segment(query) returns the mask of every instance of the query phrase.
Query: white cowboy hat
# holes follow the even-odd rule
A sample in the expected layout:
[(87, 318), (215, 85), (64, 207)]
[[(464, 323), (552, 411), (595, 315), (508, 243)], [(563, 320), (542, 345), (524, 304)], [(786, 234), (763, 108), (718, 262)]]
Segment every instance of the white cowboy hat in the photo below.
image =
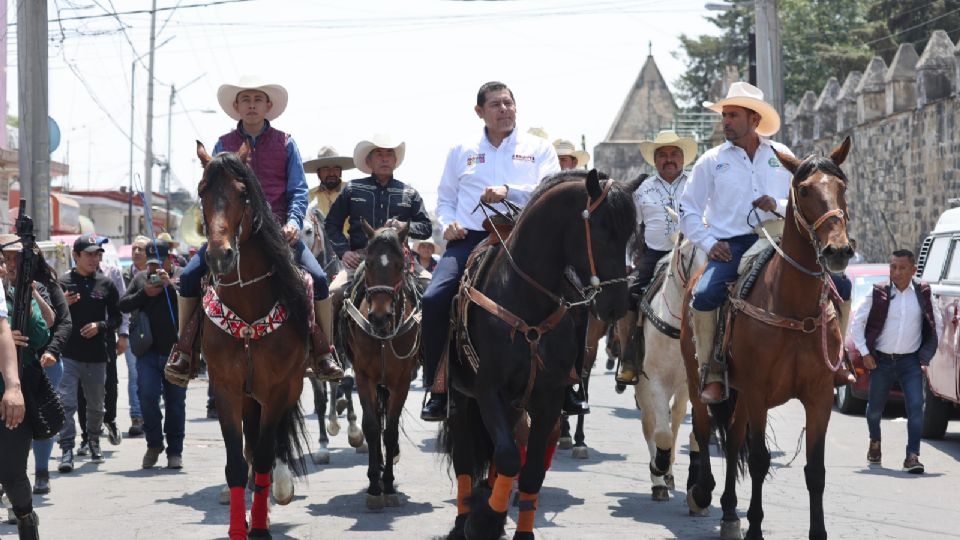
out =
[(340, 167), (342, 171), (350, 170), (355, 168), (353, 159), (348, 156), (341, 156), (335, 148), (328, 146), (324, 146), (319, 150), (317, 159), (310, 160), (303, 163), (303, 168), (306, 173), (316, 173), (320, 167)]
[(756, 129), (757, 135), (768, 137), (773, 135), (780, 129), (781, 119), (775, 108), (763, 100), (764, 95), (762, 90), (746, 82), (738, 81), (731, 85), (725, 98), (717, 102), (703, 101), (702, 106), (718, 113), (722, 113), (723, 106), (728, 105), (738, 106), (750, 109), (760, 114), (761, 119)]
[(245, 90), (257, 90), (265, 93), (272, 104), (272, 107), (265, 116), (267, 120), (273, 120), (282, 114), (287, 106), (288, 98), (287, 90), (281, 85), (269, 83), (256, 76), (246, 75), (241, 77), (237, 84), (224, 84), (219, 87), (217, 95), (220, 106), (228, 116), (235, 120), (242, 119), (233, 106), (239, 93)]
[(644, 140), (640, 142), (640, 151), (643, 158), (648, 164), (655, 167), (654, 157), (657, 149), (662, 147), (673, 146), (680, 148), (683, 153), (684, 161), (681, 167), (685, 167), (694, 162), (697, 154), (698, 146), (694, 139), (687, 137), (680, 137), (672, 130), (662, 130), (656, 136), (654, 140)]
[(537, 127), (532, 127), (527, 130), (528, 134), (536, 136), (549, 141), (549, 136), (543, 128)]
[(574, 144), (570, 141), (562, 139), (555, 139), (552, 144), (558, 156), (570, 156), (576, 159), (578, 167), (583, 167), (587, 165), (590, 159), (589, 153), (583, 150), (578, 150)]
[(362, 140), (355, 147), (353, 155), (353, 162), (357, 169), (367, 174), (371, 174), (372, 171), (366, 162), (366, 160), (371, 151), (377, 148), (394, 149), (397, 160), (396, 168), (399, 168), (403, 161), (405, 150), (405, 142), (398, 140), (391, 136), (386, 134), (376, 134), (369, 140)]

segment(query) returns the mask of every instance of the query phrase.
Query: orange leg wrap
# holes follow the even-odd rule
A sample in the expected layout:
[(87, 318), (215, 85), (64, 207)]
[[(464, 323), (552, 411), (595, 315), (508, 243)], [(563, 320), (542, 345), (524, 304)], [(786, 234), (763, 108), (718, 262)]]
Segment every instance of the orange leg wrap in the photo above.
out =
[(488, 501), (489, 506), (496, 512), (501, 513), (506, 511), (508, 506), (509, 498), (515, 476), (510, 476), (498, 475), (495, 482), (492, 493)]
[(520, 492), (519, 505), (519, 513), (517, 521), (517, 532), (533, 532), (534, 523), (538, 500), (538, 494), (532, 494)]
[(467, 499), (469, 498), (472, 492), (472, 478), (470, 475), (462, 474), (457, 476), (457, 483), (458, 487), (457, 496), (457, 505), (458, 515), (461, 515), (469, 513), (470, 509)]

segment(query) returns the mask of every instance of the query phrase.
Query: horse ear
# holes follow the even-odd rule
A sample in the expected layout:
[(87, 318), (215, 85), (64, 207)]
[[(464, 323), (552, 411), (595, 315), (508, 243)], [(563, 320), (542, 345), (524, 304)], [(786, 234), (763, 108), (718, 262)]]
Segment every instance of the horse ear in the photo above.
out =
[(602, 190), (600, 186), (599, 174), (596, 168), (589, 170), (586, 182), (586, 187), (591, 200), (595, 200), (601, 196)]
[(368, 238), (368, 239), (372, 239), (375, 235), (375, 229), (373, 229), (365, 219), (361, 218), (361, 222), (362, 228)]
[(197, 147), (197, 155), (201, 163), (202, 167), (204, 167), (213, 159), (206, 150), (202, 142), (198, 140), (196, 141)]
[(791, 174), (795, 174), (800, 164), (800, 160), (793, 156), (788, 154), (782, 153), (777, 150), (773, 147), (773, 151), (780, 162)]
[(249, 164), (250, 159), (251, 155), (251, 149), (247, 141), (244, 140), (237, 152), (238, 158), (245, 164)]
[(831, 161), (838, 166), (844, 162), (847, 156), (851, 146), (851, 139), (849, 135), (845, 137), (843, 142), (831, 152), (830, 157)]
[(401, 222), (397, 230), (399, 239), (401, 244), (405, 244), (409, 231), (410, 226), (410, 222), (408, 221), (406, 222)]

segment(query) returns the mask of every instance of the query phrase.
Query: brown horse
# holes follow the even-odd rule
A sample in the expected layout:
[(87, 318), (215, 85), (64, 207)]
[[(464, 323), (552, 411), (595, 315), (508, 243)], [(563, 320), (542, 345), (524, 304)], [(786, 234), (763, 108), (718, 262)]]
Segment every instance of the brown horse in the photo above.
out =
[(245, 162), (250, 150), (245, 143), (237, 154), (223, 152), (212, 158), (198, 141), (197, 153), (205, 170), (198, 189), (208, 241), (206, 255), (212, 281), (202, 301), (206, 315), (202, 329), (201, 351), (207, 363), (227, 456), (226, 477), (230, 492), (230, 540), (247, 538), (245, 487), (249, 476), (244, 451), (244, 437), (255, 473), (254, 490), (249, 537), (268, 538), (267, 507), (272, 468), (276, 457), (300, 477), (306, 473), (301, 446), (304, 428), (298, 401), (303, 387), (310, 307), (304, 283), (252, 170)]
[[(737, 513), (736, 485), (738, 473), (747, 461), (752, 483), (747, 538), (762, 539), (762, 486), (770, 464), (770, 454), (764, 441), (768, 410), (796, 398), (805, 406), (807, 461), (804, 471), (810, 502), (810, 539), (826, 539), (822, 501), (825, 479), (824, 458), (827, 427), (832, 407), (834, 373), (838, 367), (843, 344), (838, 319), (830, 301), (832, 285), (828, 272), (842, 272), (854, 252), (846, 230), (845, 174), (839, 168), (850, 148), (849, 137), (826, 158), (810, 156), (802, 161), (777, 153), (778, 160), (794, 175), (778, 254), (764, 267), (751, 292), (741, 301), (733, 299), (735, 318), (728, 323), (725, 352), (730, 372), (731, 399), (711, 408), (727, 458), (726, 481), (721, 500), (722, 511), (721, 538), (741, 538), (740, 523)], [(695, 435), (702, 451), (708, 448), (710, 431), (707, 409), (700, 401), (698, 367), (690, 329), (689, 300), (697, 279), (696, 275), (685, 295), (681, 343), (693, 409)], [(714, 485), (708, 452), (701, 451), (698, 478), (687, 495), (691, 512), (708, 507)]]
[(400, 495), (395, 488), (393, 467), (399, 460), (399, 421), (408, 393), (412, 376), (418, 362), (420, 327), (420, 305), (413, 270), (404, 250), (409, 224), (402, 224), (398, 229), (384, 228), (374, 231), (364, 220), (363, 227), (369, 239), (362, 275), (363, 298), (357, 306), (352, 298), (345, 298), (341, 314), (341, 330), (344, 336), (342, 347), (352, 359), (358, 392), (363, 410), (362, 423), (363, 434), (369, 446), (367, 475), (369, 480), (366, 502), (367, 509), (377, 510), (401, 505)]

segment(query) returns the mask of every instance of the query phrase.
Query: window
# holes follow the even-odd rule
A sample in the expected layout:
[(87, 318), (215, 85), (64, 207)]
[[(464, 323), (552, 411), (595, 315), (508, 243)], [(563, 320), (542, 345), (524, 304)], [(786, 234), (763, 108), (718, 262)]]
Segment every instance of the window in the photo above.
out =
[(960, 281), (960, 245), (956, 245), (960, 242), (956, 241), (952, 252), (951, 259), (944, 279), (948, 281)]
[[(950, 239), (949, 237), (939, 237), (934, 239), (927, 256), (921, 278), (922, 280), (935, 283), (940, 281), (945, 260), (946, 260)], [(957, 253), (959, 250), (955, 250), (954, 257), (956, 261)], [(960, 270), (960, 266), (957, 266), (957, 270)]]

